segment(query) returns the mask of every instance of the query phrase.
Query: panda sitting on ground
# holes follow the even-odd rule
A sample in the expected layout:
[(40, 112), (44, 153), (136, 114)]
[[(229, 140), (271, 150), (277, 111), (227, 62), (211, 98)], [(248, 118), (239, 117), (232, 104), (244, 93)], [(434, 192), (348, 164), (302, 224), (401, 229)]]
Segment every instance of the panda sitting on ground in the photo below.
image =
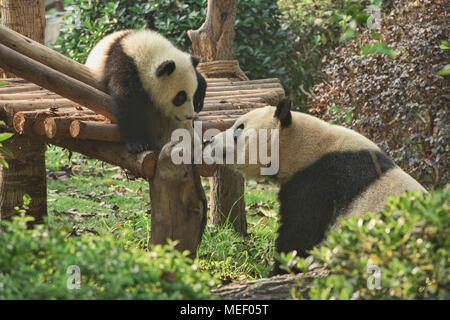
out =
[[(234, 152), (236, 156), (242, 152), (249, 160), (249, 138), (245, 138), (248, 129), (279, 129), (279, 171), (273, 178), (280, 183), (279, 195), (281, 224), (276, 244), (277, 253), (296, 250), (299, 256), (307, 256), (306, 252), (322, 242), (326, 230), (335, 224), (337, 217), (353, 213), (380, 212), (383, 208), (387, 197), (416, 189), (427, 192), (419, 183), (402, 170), (372, 142), (356, 132), (338, 125), (332, 125), (317, 118), (303, 113), (290, 111), (291, 103), (287, 98), (280, 102), (276, 108), (271, 106), (254, 110), (240, 117), (231, 128), (215, 136), (208, 145), (213, 149), (217, 148), (222, 149), (224, 157), (229, 152)], [(255, 164), (230, 164), (231, 167), (250, 177), (259, 177), (262, 166), (259, 161)], [(246, 143), (237, 143), (239, 137), (244, 138)], [(274, 273), (281, 273), (277, 262)]]
[(166, 116), (181, 122), (193, 120), (194, 112), (199, 112), (203, 107), (206, 89), (206, 81), (196, 69), (200, 59), (183, 52), (178, 49), (168, 40), (158, 33), (148, 30), (123, 30), (109, 35), (100, 41), (89, 54), (86, 64), (92, 71), (93, 75), (106, 86), (113, 102), (113, 111), (129, 152), (134, 153), (155, 149), (155, 142), (149, 130), (148, 109), (151, 105), (161, 111)]

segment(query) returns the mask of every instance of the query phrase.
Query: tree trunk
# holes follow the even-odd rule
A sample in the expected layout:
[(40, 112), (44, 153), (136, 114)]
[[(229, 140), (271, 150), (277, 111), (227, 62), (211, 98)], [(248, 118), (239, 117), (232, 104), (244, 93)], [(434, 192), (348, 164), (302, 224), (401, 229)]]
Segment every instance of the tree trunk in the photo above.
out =
[(208, 0), (207, 12), (207, 16), (203, 25), (197, 31), (189, 30), (188, 34), (192, 42), (192, 54), (201, 56), (204, 62), (208, 62), (218, 60), (234, 60), (235, 56), (234, 41), (234, 26), (238, 2), (237, 0)]
[[(0, 219), (8, 219), (17, 213), (14, 209), (15, 206), (21, 207), (23, 203), (23, 198), (24, 194), (28, 194), (32, 198), (27, 212), (36, 219), (34, 223), (43, 223), (44, 217), (47, 213), (45, 154), (46, 146), (43, 140), (34, 138), (33, 140), (27, 137), (14, 137), (2, 144), (14, 153), (15, 159), (7, 159), (10, 168), (0, 167)], [(0, 4), (1, 24), (26, 36), (40, 43), (44, 43), (45, 27), (45, 4), (44, 0), (1, 0)]]
[[(45, 0), (1, 0), (0, 5), (1, 25), (2, 25), (20, 33), (40, 43), (44, 44), (45, 30)], [(4, 73), (4, 78), (10, 78), (15, 76), (10, 73)]]
[(42, 44), (44, 43), (45, 29), (45, 0), (1, 0), (1, 7), (2, 25), (9, 28)]
[(9, 168), (0, 165), (0, 220), (9, 219), (18, 213), (14, 208), (23, 206), (23, 197), (26, 193), (32, 198), (27, 213), (35, 218), (35, 223), (42, 224), (47, 211), (45, 155), (46, 145), (43, 140), (21, 136), (16, 136), (4, 142), (3, 146), (10, 150), (14, 156), (13, 160), (0, 152), (0, 157), (4, 157), (8, 163)]
[[(235, 60), (234, 35), (234, 26), (238, 2), (237, 0), (208, 0), (207, 15), (205, 22), (198, 30), (191, 30), (187, 32), (192, 42), (192, 46), (191, 50), (194, 55), (198, 55), (202, 57), (204, 61), (209, 62), (219, 60)], [(214, 175), (210, 180), (211, 187), (210, 208), (213, 223), (223, 224), (228, 221), (232, 223), (236, 231), (245, 236), (247, 230), (245, 210), (244, 189), (244, 180), (242, 175), (224, 167), (216, 171)]]
[(210, 207), (213, 224), (224, 225), (231, 224), (237, 232), (243, 235), (246, 235), (247, 229), (247, 224), (245, 212), (245, 201), (244, 197), (245, 187), (245, 181), (242, 175), (225, 167), (219, 167), (210, 179), (211, 190), (210, 200)]

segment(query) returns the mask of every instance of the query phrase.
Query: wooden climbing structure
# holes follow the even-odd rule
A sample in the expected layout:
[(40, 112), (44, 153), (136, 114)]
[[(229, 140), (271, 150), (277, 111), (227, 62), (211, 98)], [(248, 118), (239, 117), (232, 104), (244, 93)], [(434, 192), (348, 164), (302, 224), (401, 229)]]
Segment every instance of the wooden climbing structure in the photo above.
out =
[[(151, 243), (162, 243), (171, 238), (180, 242), (178, 246), (179, 250), (188, 250), (194, 255), (201, 238), (206, 220), (206, 198), (200, 182), (200, 176), (211, 176), (211, 210), (214, 223), (220, 223), (226, 219), (222, 212), (228, 212), (237, 231), (246, 234), (245, 204), (243, 200), (244, 182), (242, 176), (224, 167), (215, 167), (199, 165), (174, 165), (169, 157), (172, 145), (168, 139), (170, 131), (178, 127), (157, 113), (150, 128), (163, 128), (154, 136), (159, 136), (161, 144), (157, 152), (149, 151), (134, 155), (127, 153), (110, 107), (110, 97), (103, 85), (95, 80), (88, 68), (4, 26), (0, 26), (0, 67), (17, 77), (3, 79), (7, 84), (0, 87), (0, 118), (4, 123), (0, 130), (17, 133), (13, 138), (3, 144), (15, 154), (8, 169), (0, 167), (0, 219), (7, 219), (16, 213), (13, 208), (20, 204), (21, 197), (26, 193), (33, 198), (28, 212), (41, 224), (46, 213), (45, 148), (47, 144), (57, 145), (121, 167), (149, 180), (152, 209)], [(233, 28), (238, 0), (209, 0), (206, 23), (198, 30), (188, 32), (193, 44), (193, 53), (203, 57), (204, 61), (198, 67), (207, 79), (208, 86), (203, 110), (198, 115), (197, 120), (202, 121), (203, 130), (214, 128), (224, 130), (230, 127), (238, 117), (253, 109), (276, 104), (284, 97), (284, 90), (278, 79), (249, 80), (234, 59), (233, 39), (235, 34)]]

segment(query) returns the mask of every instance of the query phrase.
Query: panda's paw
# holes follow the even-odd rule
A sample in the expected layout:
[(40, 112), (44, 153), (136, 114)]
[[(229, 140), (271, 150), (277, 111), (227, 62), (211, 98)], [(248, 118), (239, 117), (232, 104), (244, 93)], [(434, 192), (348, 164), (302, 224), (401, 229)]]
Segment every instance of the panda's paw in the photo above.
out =
[(146, 142), (127, 142), (126, 145), (126, 147), (129, 153), (134, 154), (140, 153), (146, 151), (150, 151), (153, 149), (150, 143)]

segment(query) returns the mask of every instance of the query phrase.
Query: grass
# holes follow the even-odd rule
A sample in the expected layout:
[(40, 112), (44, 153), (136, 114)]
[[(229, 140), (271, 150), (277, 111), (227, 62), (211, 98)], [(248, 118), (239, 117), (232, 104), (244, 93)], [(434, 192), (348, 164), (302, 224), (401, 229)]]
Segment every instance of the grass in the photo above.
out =
[[(151, 222), (150, 213), (149, 186), (145, 180), (129, 176), (120, 168), (94, 160), (90, 160), (82, 155), (51, 146), (46, 154), (49, 223), (50, 227), (63, 229), (69, 233), (75, 230), (82, 232), (110, 233), (121, 235), (120, 239), (127, 242), (127, 246), (135, 246), (146, 249)], [(276, 238), (278, 205), (276, 199), (278, 190), (275, 185), (261, 181), (249, 180), (246, 184), (245, 200), (247, 208), (248, 236), (244, 237), (237, 234), (230, 225), (216, 226), (209, 221), (197, 254), (196, 263), (200, 270), (214, 274), (224, 281), (239, 279), (256, 279), (268, 276), (273, 264), (274, 243)], [(209, 199), (209, 182), (204, 178), (202, 182)]]

